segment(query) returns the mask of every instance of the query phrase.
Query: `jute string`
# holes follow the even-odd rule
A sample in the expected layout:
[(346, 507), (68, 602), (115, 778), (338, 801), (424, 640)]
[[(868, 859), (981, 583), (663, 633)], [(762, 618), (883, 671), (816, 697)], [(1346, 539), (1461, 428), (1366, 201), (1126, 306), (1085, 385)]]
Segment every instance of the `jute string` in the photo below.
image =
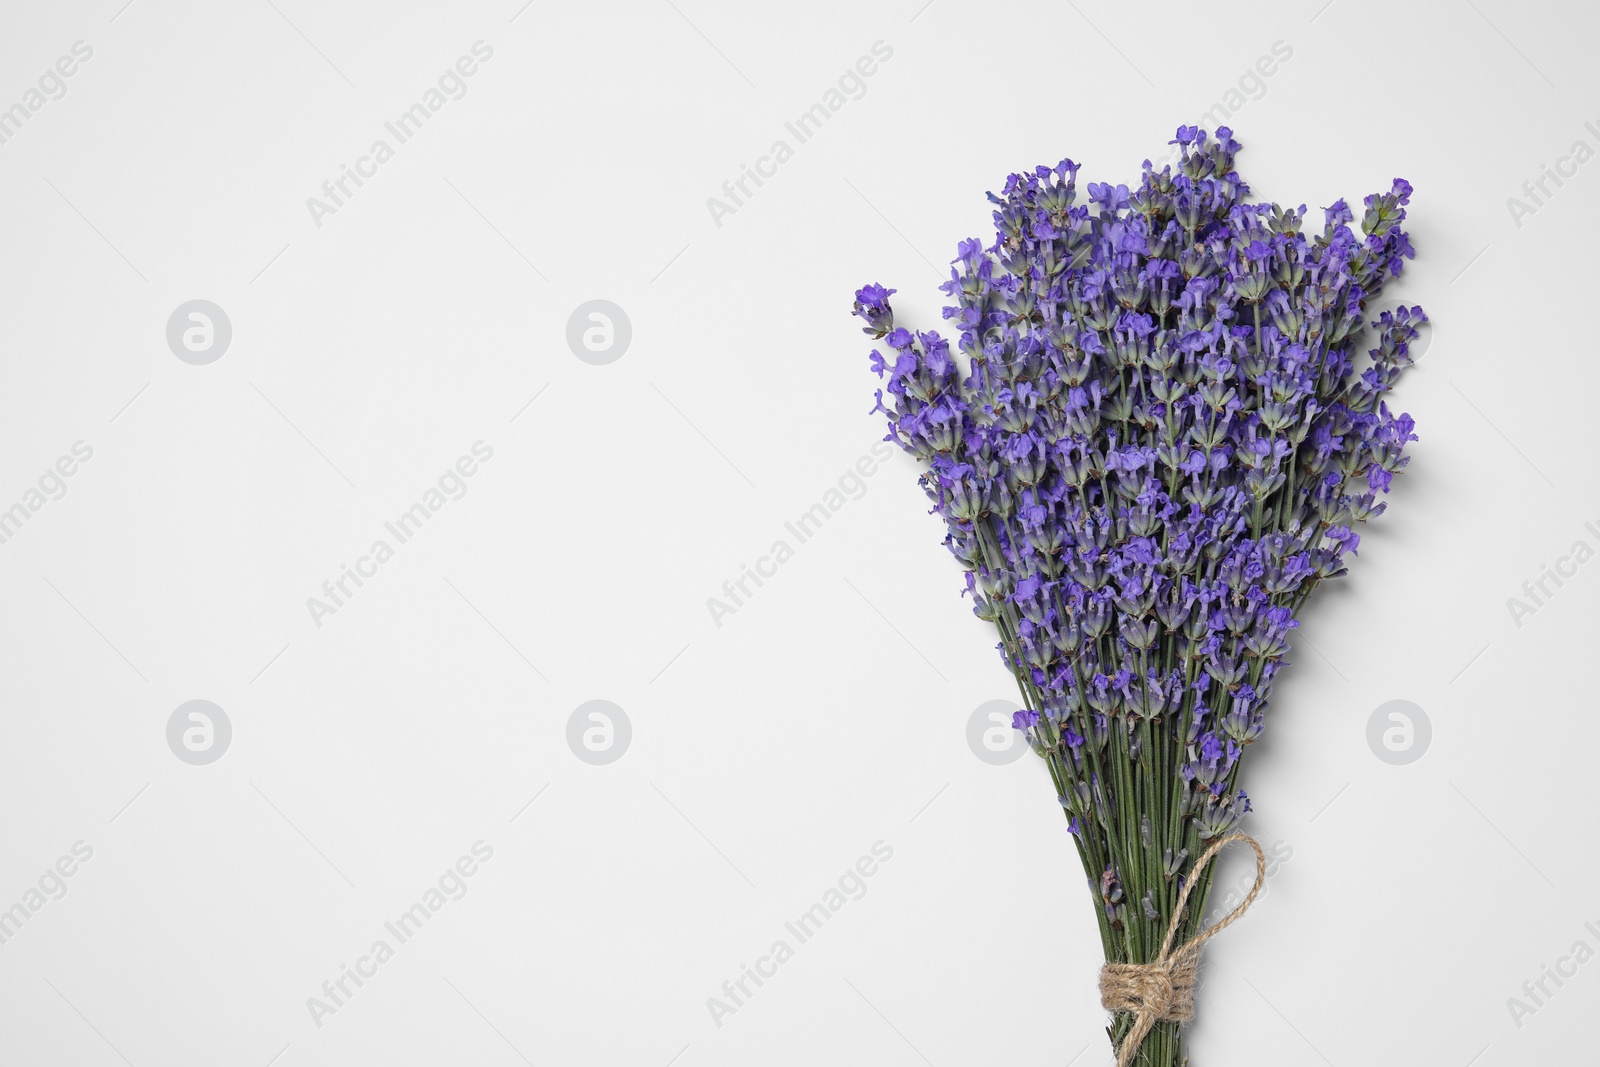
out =
[[(1147, 964), (1108, 962), (1102, 968), (1099, 981), (1102, 1005), (1107, 1010), (1133, 1013), (1135, 1022), (1118, 1051), (1117, 1067), (1130, 1067), (1143, 1041), (1158, 1021), (1187, 1021), (1194, 1015), (1194, 989), (1201, 948), (1205, 942), (1240, 918), (1252, 904), (1264, 883), (1266, 862), (1261, 848), (1255, 840), (1243, 833), (1233, 833), (1213, 843), (1199, 858), (1183, 887), (1158, 956)], [(1256, 881), (1241, 904), (1229, 914), (1176, 949), (1171, 949), (1191, 892), (1200, 881), (1202, 872), (1223, 847), (1233, 842), (1245, 842), (1256, 855)]]

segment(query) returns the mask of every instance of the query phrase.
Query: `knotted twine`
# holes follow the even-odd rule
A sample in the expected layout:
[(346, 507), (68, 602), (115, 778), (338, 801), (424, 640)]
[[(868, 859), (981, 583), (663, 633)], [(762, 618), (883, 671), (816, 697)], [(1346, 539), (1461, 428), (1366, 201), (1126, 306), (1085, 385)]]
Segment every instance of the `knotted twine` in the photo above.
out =
[[(1131, 1012), (1135, 1022), (1118, 1051), (1117, 1067), (1130, 1067), (1143, 1041), (1158, 1021), (1187, 1021), (1194, 1016), (1194, 987), (1202, 944), (1242, 916), (1257, 896), (1265, 881), (1265, 858), (1259, 843), (1244, 833), (1234, 833), (1213, 843), (1199, 858), (1183, 887), (1158, 956), (1148, 964), (1108, 962), (1101, 969), (1099, 981), (1102, 1005), (1106, 1010)], [(1171, 946), (1183, 917), (1185, 905), (1206, 866), (1223, 847), (1238, 840), (1249, 844), (1256, 856), (1255, 882), (1242, 903), (1226, 916), (1173, 951)]]

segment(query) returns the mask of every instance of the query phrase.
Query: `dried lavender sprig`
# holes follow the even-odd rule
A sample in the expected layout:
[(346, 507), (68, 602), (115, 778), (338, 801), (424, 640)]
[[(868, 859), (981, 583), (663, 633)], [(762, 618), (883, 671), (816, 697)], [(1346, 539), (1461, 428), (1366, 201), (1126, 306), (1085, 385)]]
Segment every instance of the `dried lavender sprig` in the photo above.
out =
[(887, 288), (870, 284), (857, 293), (856, 312), (891, 351), (872, 355), (890, 398), (877, 394), (893, 440), (926, 463), (923, 485), (948, 528), (946, 543), (965, 569), (976, 614), (995, 622), (1026, 707), (1017, 722), (1047, 761), (1099, 902), (1107, 959), (1147, 961), (1202, 843), (1232, 830), (1250, 803), (1237, 784), (1240, 754), (1261, 735), (1269, 695), (1299, 609), (1322, 579), (1342, 575), (1360, 540), (1351, 528), (1377, 514), (1415, 427), (1408, 415), (1392, 416), (1383, 399), (1404, 367), (1423, 312), (1404, 308), (1373, 321), (1368, 366), (1355, 370), (1365, 306), (1413, 253), (1401, 225), (1412, 188), (1402, 180), (1366, 200), (1360, 238), (1349, 227), (1355, 216), (1342, 199), (1327, 209), (1321, 236), (1303, 234), (1306, 209), (1247, 202), (1231, 132), (1179, 128), (1179, 170), (1145, 168), (1140, 187), (1088, 185), (1095, 212), (1077, 202), (1075, 162), (1011, 177), (995, 202), (995, 242), (962, 241), (945, 291), (954, 302), (943, 314), (959, 328), (959, 360), (941, 336), (896, 328)]

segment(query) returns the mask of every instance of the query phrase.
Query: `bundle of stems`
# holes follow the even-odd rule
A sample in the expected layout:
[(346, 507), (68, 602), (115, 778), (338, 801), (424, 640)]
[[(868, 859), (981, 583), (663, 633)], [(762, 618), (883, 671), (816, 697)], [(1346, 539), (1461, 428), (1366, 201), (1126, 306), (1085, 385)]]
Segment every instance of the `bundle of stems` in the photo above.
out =
[[(1365, 309), (1413, 253), (1401, 225), (1412, 188), (1403, 179), (1365, 200), (1359, 236), (1343, 199), (1325, 209), (1321, 233), (1304, 233), (1305, 209), (1253, 202), (1233, 163), (1239, 147), (1228, 129), (1178, 128), (1178, 168), (1145, 166), (1138, 187), (1090, 183), (1080, 204), (1073, 161), (1011, 176), (994, 202), (995, 241), (962, 240), (944, 290), (958, 342), (895, 325), (889, 290), (873, 283), (856, 292), (855, 312), (886, 349), (871, 352), (891, 440), (915, 457), (978, 616), (997, 627), (1000, 651), (1023, 697), (1014, 722), (1045, 761), (1089, 881), (1106, 961), (1150, 964), (1176, 918), (1179, 943), (1198, 933), (1214, 868), (1204, 869), (1179, 916), (1179, 895), (1205, 847), (1233, 831), (1250, 806), (1239, 780), (1242, 753), (1261, 736), (1270, 694), (1302, 606), (1321, 581), (1342, 575), (1360, 540), (1353, 528), (1378, 514), (1415, 425), (1383, 400), (1410, 359), (1423, 311), (1404, 307), (1367, 322)], [(1188, 1062), (1178, 1024), (1161, 1021), (1143, 1040), (1136, 1063), (1159, 1067)], [(1109, 1030), (1114, 1045), (1134, 1026), (1131, 1013), (1118, 1012)]]

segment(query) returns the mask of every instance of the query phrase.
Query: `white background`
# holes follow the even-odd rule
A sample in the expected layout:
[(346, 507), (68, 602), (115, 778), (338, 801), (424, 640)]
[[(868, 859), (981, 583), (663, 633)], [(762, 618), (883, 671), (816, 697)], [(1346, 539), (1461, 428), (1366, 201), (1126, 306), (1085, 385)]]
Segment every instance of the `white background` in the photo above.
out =
[[(1318, 208), (1411, 179), (1415, 260), (1403, 291), (1437, 321), (1432, 346), (1399, 390), (1423, 437), (1347, 580), (1318, 594), (1246, 772), (1253, 834), (1291, 851), (1252, 913), (1208, 948), (1194, 1061), (1247, 1065), (1577, 1062), (1600, 999), (1600, 962), (1516, 1021), (1506, 1002), (1600, 921), (1593, 842), (1594, 633), (1600, 566), (1586, 565), (1519, 627), (1505, 603), (1600, 520), (1593, 464), (1595, 228), (1600, 164), (1587, 165), (1518, 226), (1505, 202), (1582, 137), (1595, 149), (1594, 14), (1575, 3), (1108, 4), (819, 3), (777, 8), (708, 0), (612, 4), (99, 1), (7, 7), (0, 21), (1, 108), (81, 39), (94, 55), (1, 149), (0, 507), (10, 507), (79, 439), (95, 454), (0, 550), (3, 617), (0, 909), (81, 840), (94, 855), (0, 950), (0, 1063), (81, 1065), (593, 1064), (1090, 1064), (1107, 1062), (1092, 903), (1042, 767), (981, 763), (965, 741), (972, 709), (1014, 692), (901, 455), (802, 546), (784, 531), (882, 436), (850, 293), (867, 280), (898, 287), (903, 320), (936, 327), (939, 269), (961, 237), (988, 233), (986, 191), (1012, 170), (1073, 157), (1087, 180), (1129, 181), (1281, 41), (1293, 55), (1235, 99), (1241, 168), (1261, 196)], [(495, 452), (454, 500), (320, 628), (305, 605), (480, 439)], [(494, 58), (320, 228), (305, 204), (480, 39)], [(742, 1008), (716, 1026), (708, 1002), (880, 839), (894, 858)], [(335, 1014), (314, 1023), (307, 1003), (479, 839), (494, 858)], [(234, 738), (218, 763), (191, 767), (167, 748), (167, 718), (192, 698), (225, 708)], [(234, 340), (211, 366), (181, 363), (164, 339), (172, 310), (197, 297), (226, 310)], [(1392, 767), (1367, 747), (1367, 718), (1388, 699), (1415, 701), (1434, 726), (1424, 759)], [(591, 698), (621, 705), (634, 731), (622, 760), (592, 767), (567, 747), (568, 716)], [(567, 317), (591, 298), (622, 306), (634, 333), (622, 359), (594, 367), (568, 349)], [(878, 40), (894, 54), (806, 145), (784, 131)], [(719, 227), (705, 201), (782, 137), (795, 156)], [(783, 537), (796, 555), (718, 627), (705, 602)]]

